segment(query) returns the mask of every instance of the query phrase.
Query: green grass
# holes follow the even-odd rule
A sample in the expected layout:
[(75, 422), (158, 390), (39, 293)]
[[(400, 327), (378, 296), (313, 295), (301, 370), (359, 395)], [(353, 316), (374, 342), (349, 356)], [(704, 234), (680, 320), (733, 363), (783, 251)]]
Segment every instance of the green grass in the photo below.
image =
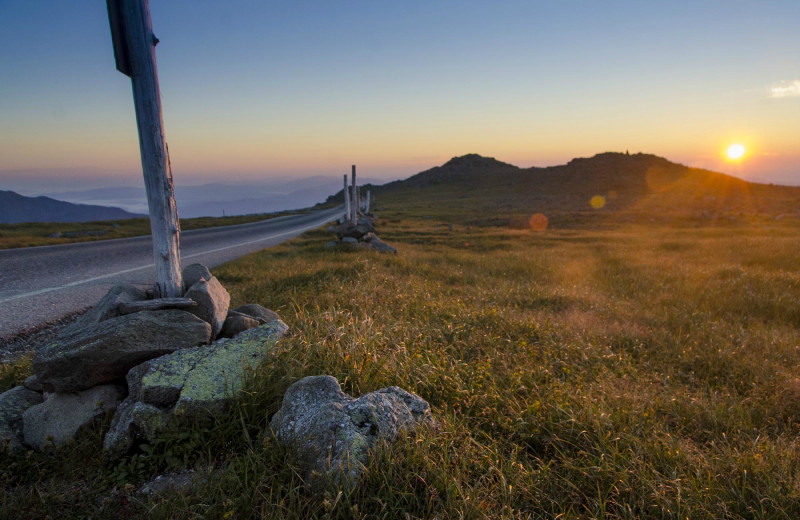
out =
[[(150, 222), (148, 218), (124, 219), (123, 220), (76, 223), (38, 223), (0, 224), (0, 249), (4, 249), (63, 244), (150, 235)], [(268, 219), (287, 214), (292, 214), (297, 212), (283, 212), (276, 214), (259, 214), (223, 217), (202, 217), (180, 220), (182, 231), (205, 228), (240, 224)]]
[[(398, 247), (398, 256), (325, 250), (329, 234), (316, 230), (282, 246), (244, 257), (214, 270), (232, 296), (232, 306), (255, 301), (277, 311), (293, 330), (250, 376), (245, 394), (227, 416), (205, 424), (184, 424), (119, 464), (105, 464), (97, 452), (108, 418), (72, 445), (46, 454), (28, 453), (0, 460), (0, 517), (185, 518), (800, 518), (800, 281), (796, 221), (762, 219), (713, 225), (687, 221), (679, 225), (601, 220), (601, 226), (575, 225), (539, 232), (505, 227), (452, 225), (436, 217), (415, 220), (388, 205), (377, 223), (380, 238)], [(303, 376), (331, 373), (353, 396), (395, 384), (429, 400), (439, 428), (423, 429), (392, 446), (379, 447), (361, 485), (352, 492), (306, 493), (292, 458), (265, 432), (287, 386)], [(155, 474), (190, 467), (207, 477), (195, 490), (151, 500), (139, 497), (132, 491)], [(0, 380), (5, 389), (31, 370), (24, 360), (19, 367), (4, 367)]]

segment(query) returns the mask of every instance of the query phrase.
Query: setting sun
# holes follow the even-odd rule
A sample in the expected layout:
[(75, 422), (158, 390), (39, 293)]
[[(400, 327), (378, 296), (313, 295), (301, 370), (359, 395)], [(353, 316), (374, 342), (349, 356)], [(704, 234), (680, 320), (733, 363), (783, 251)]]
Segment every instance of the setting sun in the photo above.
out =
[(741, 144), (736, 143), (731, 145), (727, 148), (726, 153), (728, 159), (733, 160), (737, 160), (741, 159), (744, 155), (746, 151), (745, 147)]

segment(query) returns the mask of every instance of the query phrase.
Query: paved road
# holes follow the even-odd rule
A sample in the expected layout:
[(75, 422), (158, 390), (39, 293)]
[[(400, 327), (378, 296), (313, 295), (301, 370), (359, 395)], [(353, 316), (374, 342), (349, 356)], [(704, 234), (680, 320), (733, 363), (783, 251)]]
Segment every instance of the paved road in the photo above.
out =
[[(0, 346), (20, 332), (55, 321), (65, 316), (92, 306), (114, 285), (123, 282), (138, 284), (152, 284), (155, 276), (154, 271), (151, 237), (145, 236), (133, 238), (18, 249), (0, 250)], [(186, 231), (181, 234), (181, 252), (182, 264), (201, 263), (211, 267), (282, 242), (309, 230), (319, 227), (341, 215), (342, 208), (301, 215), (284, 216), (264, 221), (232, 226)]]

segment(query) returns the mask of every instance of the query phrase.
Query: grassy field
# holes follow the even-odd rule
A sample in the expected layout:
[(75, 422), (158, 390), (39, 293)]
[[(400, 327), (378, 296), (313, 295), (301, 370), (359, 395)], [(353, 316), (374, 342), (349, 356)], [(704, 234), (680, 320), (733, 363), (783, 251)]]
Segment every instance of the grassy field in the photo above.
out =
[[(245, 395), (229, 413), (212, 424), (186, 424), (119, 464), (103, 463), (98, 449), (108, 418), (72, 445), (46, 454), (26, 453), (0, 460), (0, 518), (666, 518), (800, 518), (800, 274), (797, 270), (799, 224), (792, 219), (656, 222), (585, 215), (556, 217), (547, 231), (446, 223), (430, 213), (424, 220), (387, 205), (376, 225), (382, 239), (398, 247), (397, 256), (324, 250), (329, 233), (314, 231), (283, 245), (224, 265), (213, 271), (232, 294), (232, 306), (255, 301), (278, 311), (293, 331), (251, 376)], [(332, 489), (321, 496), (306, 493), (290, 458), (265, 432), (286, 388), (302, 376), (332, 373), (353, 396), (394, 384), (428, 399), (439, 427), (419, 431), (396, 445), (380, 447), (360, 487), (351, 492)], [(152, 475), (194, 468), (206, 481), (191, 492), (149, 500), (134, 493)], [(25, 377), (31, 369), (24, 359), (0, 373), (2, 390)]]
[[(4, 249), (63, 244), (100, 240), (105, 240), (146, 235), (150, 235), (150, 222), (148, 218), (138, 218), (113, 221), (70, 223), (38, 223), (0, 224), (0, 249)], [(260, 214), (224, 217), (202, 217), (179, 220), (183, 231), (212, 227), (233, 225), (269, 219), (285, 214), (291, 214), (297, 212), (285, 212), (278, 214)]]

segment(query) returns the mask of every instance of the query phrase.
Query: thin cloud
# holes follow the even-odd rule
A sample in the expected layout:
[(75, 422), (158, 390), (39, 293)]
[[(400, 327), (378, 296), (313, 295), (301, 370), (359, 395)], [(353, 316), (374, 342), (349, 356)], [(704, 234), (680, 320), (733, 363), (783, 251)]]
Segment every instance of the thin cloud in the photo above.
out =
[(771, 87), (770, 88), (769, 93), (771, 98), (775, 98), (800, 97), (800, 80), (794, 80), (792, 81), (783, 81)]

